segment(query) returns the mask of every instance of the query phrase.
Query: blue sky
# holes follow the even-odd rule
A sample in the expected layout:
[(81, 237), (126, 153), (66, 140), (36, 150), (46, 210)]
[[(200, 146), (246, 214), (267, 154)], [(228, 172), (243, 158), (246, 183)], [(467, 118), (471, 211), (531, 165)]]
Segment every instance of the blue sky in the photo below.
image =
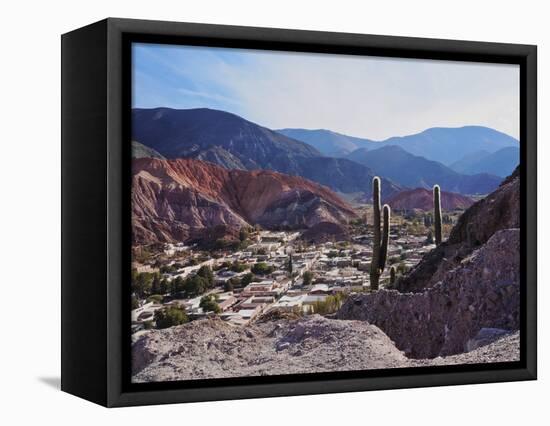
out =
[(416, 133), (430, 127), (458, 127), (466, 125), (481, 125), (494, 128), (517, 138), (519, 133), (519, 66), (424, 60), (413, 60), (335, 55), (147, 44), (133, 44), (133, 106), (142, 108), (165, 107), (186, 109), (204, 107), (229, 111), (269, 128), (299, 127), (313, 129), (324, 128), (350, 135), (379, 140), (389, 137)]

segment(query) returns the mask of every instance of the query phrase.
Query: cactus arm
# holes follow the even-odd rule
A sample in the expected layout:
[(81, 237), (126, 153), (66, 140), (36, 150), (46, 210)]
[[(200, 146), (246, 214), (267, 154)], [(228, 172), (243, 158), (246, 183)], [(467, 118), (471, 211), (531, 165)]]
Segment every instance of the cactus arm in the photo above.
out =
[(433, 188), (434, 215), (434, 225), (435, 241), (436, 245), (440, 245), (442, 241), (442, 227), (441, 204), (441, 196), (440, 189), (439, 185), (435, 185)]
[(386, 204), (383, 208), (383, 228), (381, 248), (380, 249), (379, 268), (380, 274), (384, 270), (387, 258), (388, 247), (389, 241), (390, 219), (390, 207)]

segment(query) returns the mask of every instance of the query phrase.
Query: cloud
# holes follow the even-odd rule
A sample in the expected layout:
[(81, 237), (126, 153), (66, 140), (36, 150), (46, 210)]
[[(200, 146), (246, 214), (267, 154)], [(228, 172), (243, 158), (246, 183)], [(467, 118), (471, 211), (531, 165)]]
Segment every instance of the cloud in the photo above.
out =
[[(416, 60), (336, 55), (257, 51), (246, 50), (178, 47), (165, 51), (148, 46), (158, 58), (157, 66), (165, 70), (164, 75), (155, 73), (155, 66), (148, 62), (149, 76), (163, 81), (164, 91), (189, 98), (183, 103), (189, 107), (193, 105), (224, 109), (241, 115), (245, 118), (271, 128), (295, 127), (312, 128), (324, 128), (351, 135), (379, 139), (418, 132), (430, 127), (441, 126), (485, 125), (517, 137), (519, 133), (519, 66), (507, 65), (424, 60)], [(172, 94), (174, 104), (183, 104)]]

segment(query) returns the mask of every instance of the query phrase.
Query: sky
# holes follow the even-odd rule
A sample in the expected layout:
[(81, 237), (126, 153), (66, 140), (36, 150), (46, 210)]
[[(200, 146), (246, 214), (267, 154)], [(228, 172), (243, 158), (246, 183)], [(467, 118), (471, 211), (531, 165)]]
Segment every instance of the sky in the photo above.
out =
[(515, 65), (337, 55), (169, 45), (146, 44), (138, 43), (132, 47), (132, 106), (142, 108), (167, 107), (180, 109), (205, 108), (224, 110), (271, 129), (290, 128), (325, 129), (353, 136), (377, 140), (417, 133), (432, 127), (459, 127), (467, 125), (480, 125), (489, 127), (519, 138), (519, 66)]

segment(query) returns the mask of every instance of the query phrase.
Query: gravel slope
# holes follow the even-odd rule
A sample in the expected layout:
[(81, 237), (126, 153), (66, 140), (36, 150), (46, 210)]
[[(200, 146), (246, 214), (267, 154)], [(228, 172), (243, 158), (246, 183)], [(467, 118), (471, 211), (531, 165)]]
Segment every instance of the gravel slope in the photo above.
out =
[(156, 330), (140, 337), (133, 344), (133, 382), (161, 381), (250, 376), (406, 367), (417, 366), (504, 361), (519, 359), (519, 339), (517, 335), (507, 336), (498, 341), (465, 354), (430, 360), (412, 360), (407, 358), (379, 328), (363, 321), (334, 320), (315, 315), (296, 320), (288, 319), (273, 320), (242, 328), (233, 327), (218, 319), (202, 320), (164, 330)]

